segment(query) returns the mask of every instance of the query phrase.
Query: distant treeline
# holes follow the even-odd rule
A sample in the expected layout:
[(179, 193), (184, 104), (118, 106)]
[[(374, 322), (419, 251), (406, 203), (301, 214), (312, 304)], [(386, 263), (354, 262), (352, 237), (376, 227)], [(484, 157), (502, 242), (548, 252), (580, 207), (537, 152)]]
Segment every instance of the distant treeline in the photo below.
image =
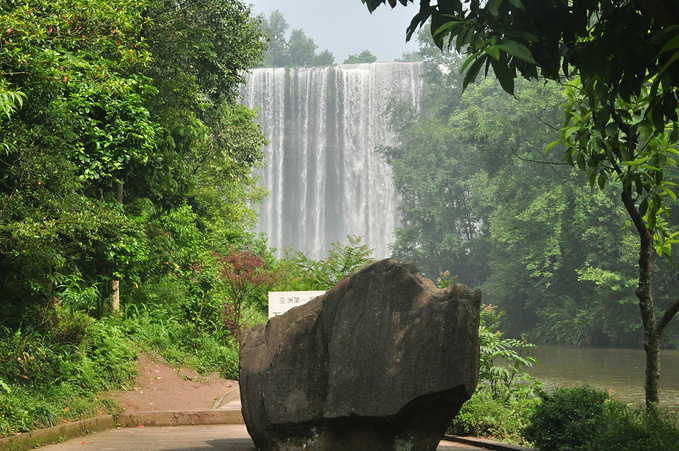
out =
[[(303, 29), (293, 29), (288, 36), (289, 26), (280, 10), (274, 10), (267, 16), (259, 15), (263, 30), (268, 40), (267, 47), (262, 64), (263, 67), (302, 67), (336, 65), (334, 54), (328, 50), (317, 52), (318, 47), (312, 38), (307, 36)], [(344, 60), (343, 64), (360, 63), (370, 63), (378, 60), (369, 50), (365, 50), (358, 54), (351, 54)]]

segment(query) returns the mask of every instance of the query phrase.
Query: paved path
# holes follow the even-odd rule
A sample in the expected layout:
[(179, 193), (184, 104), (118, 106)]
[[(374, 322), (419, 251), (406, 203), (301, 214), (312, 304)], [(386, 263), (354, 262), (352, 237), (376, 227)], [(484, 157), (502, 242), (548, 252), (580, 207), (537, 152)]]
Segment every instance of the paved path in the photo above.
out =
[[(42, 446), (39, 450), (50, 451), (70, 451), (74, 450), (91, 451), (99, 450), (144, 451), (215, 451), (220, 450), (237, 451), (254, 451), (255, 447), (243, 422), (239, 396), (229, 393), (220, 399), (213, 410), (182, 412), (156, 412), (123, 414), (115, 421), (128, 427), (112, 428), (115, 422), (109, 417), (86, 421), (75, 429), (82, 431), (100, 431), (51, 445)], [(525, 448), (494, 442), (471, 439), (469, 445), (445, 440), (440, 442), (438, 450), (465, 451), (500, 450), (505, 451), (534, 451)], [(17, 448), (18, 442), (6, 449), (29, 449), (30, 444), (24, 443), (22, 448)], [(58, 437), (69, 436), (63, 431), (54, 433)], [(0, 442), (0, 450), (4, 449)]]
[[(113, 429), (74, 439), (58, 444), (41, 447), (40, 450), (49, 451), (70, 451), (74, 450), (91, 451), (98, 450), (151, 451), (168, 450), (215, 451), (219, 450), (238, 451), (254, 451), (255, 448), (244, 425), (210, 425), (206, 426), (141, 427), (133, 427)], [(446, 441), (442, 441), (438, 449), (454, 451), (477, 451), (485, 449)]]

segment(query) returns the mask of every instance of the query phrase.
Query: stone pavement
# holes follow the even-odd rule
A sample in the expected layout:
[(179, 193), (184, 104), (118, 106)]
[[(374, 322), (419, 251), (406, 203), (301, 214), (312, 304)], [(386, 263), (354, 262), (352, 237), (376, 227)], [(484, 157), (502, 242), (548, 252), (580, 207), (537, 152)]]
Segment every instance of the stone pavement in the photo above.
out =
[[(136, 450), (151, 451), (168, 450), (215, 451), (219, 450), (238, 451), (254, 451), (255, 448), (244, 425), (200, 425), (198, 426), (138, 427), (117, 428), (74, 439), (58, 444), (41, 447), (43, 451), (67, 451), (80, 450), (87, 451), (96, 450), (101, 451), (118, 450), (131, 451)], [(438, 449), (454, 451), (478, 451), (484, 449), (452, 442), (442, 441)]]
[[(9, 450), (28, 450), (42, 443), (60, 441), (60, 443), (39, 447), (45, 451), (107, 451), (111, 450), (132, 451), (255, 451), (254, 446), (243, 423), (239, 394), (236, 389), (235, 393), (227, 393), (218, 400), (212, 410), (184, 412), (156, 412), (121, 414), (114, 419), (110, 416), (75, 423), (0, 440), (0, 451)], [(526, 451), (530, 449), (501, 443), (474, 439), (469, 439), (466, 444), (455, 441), (443, 440), (439, 445), (438, 450), (465, 451), (497, 450), (502, 451)]]

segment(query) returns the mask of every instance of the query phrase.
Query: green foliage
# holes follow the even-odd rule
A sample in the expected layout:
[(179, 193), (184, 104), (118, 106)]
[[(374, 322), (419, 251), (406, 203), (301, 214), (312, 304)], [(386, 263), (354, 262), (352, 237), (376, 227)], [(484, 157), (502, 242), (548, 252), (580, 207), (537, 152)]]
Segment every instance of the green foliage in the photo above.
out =
[(30, 431), (38, 427), (54, 426), (63, 419), (74, 420), (95, 416), (103, 406), (96, 396), (102, 390), (121, 388), (131, 382), (137, 373), (131, 342), (126, 338), (113, 320), (95, 321), (81, 313), (56, 305), (45, 311), (44, 322), (45, 332), (17, 330), (13, 331), (7, 328), (0, 328), (0, 378), (3, 388), (0, 392), (0, 436)]
[[(547, 155), (543, 150), (555, 141), (555, 133), (563, 122), (563, 112), (557, 106), (563, 102), (563, 86), (554, 83), (532, 84), (517, 80), (513, 97), (507, 96), (498, 82), (490, 79), (469, 85), (461, 95), (460, 57), (440, 52), (430, 39), (421, 39), (420, 53), (429, 62), (425, 77), (427, 81), (425, 112), (420, 114), (404, 105), (392, 104), (387, 112), (398, 138), (393, 146), (379, 148), (393, 169), (395, 184), (401, 196), (401, 220), (392, 249), (397, 258), (413, 261), (427, 276), (439, 275), (444, 269), (457, 276), (457, 281), (482, 288), (485, 300), (509, 313), (504, 322), (505, 331), (514, 338), (526, 333), (534, 341), (581, 345), (633, 346), (639, 342), (643, 327), (638, 318), (638, 301), (632, 288), (637, 282), (638, 247), (636, 238), (624, 224), (628, 216), (615, 183), (607, 183), (603, 190), (588, 188), (580, 171), (550, 155), (555, 151), (567, 151), (564, 143), (555, 144)], [(664, 310), (672, 305), (665, 298), (673, 295), (677, 274), (666, 261), (654, 261), (656, 300)], [(663, 183), (677, 182), (677, 168), (665, 166)], [(665, 217), (667, 230), (673, 230), (676, 222)], [(676, 217), (676, 204), (668, 204), (666, 209)], [(668, 342), (675, 342), (670, 328), (664, 336)], [(424, 29), (419, 36), (428, 38)]]
[[(408, 40), (424, 24), (431, 22), (431, 35), (439, 48), (453, 48), (468, 55), (462, 69), (466, 72), (464, 85), (471, 83), (483, 69), (486, 75), (491, 68), (506, 91), (513, 93), (516, 78), (560, 80), (563, 75), (581, 75), (583, 79), (604, 81), (611, 89), (598, 97), (602, 101), (619, 97), (625, 100), (637, 95), (649, 79), (655, 79), (652, 89), (665, 88), (653, 94), (657, 101), (650, 105), (645, 116), (666, 117), (677, 122), (676, 80), (679, 76), (676, 24), (679, 18), (679, 8), (675, 5), (660, 5), (656, 2), (631, 2), (622, 4), (612, 1), (569, 2), (564, 1), (546, 2), (523, 0), (477, 2), (443, 1), (431, 6), (428, 0), (420, 0), (421, 8), (414, 17), (407, 31)], [(609, 51), (622, 41), (636, 43), (626, 47), (622, 58), (608, 59)], [(362, 0), (371, 12), (386, 2), (394, 8), (398, 0)], [(416, 3), (416, 0), (399, 0), (401, 4)]]
[(677, 414), (666, 409), (657, 409), (645, 410), (628, 407), (618, 402), (607, 403), (602, 424), (600, 424), (594, 437), (581, 448), (590, 451), (612, 449), (623, 451), (643, 451), (648, 450), (667, 451), (679, 449), (679, 430)]
[[(471, 399), (464, 404), (452, 423), (449, 432), (454, 434), (487, 437), (504, 442), (525, 445), (529, 444), (522, 436), (523, 429), (529, 424), (528, 418), (533, 412), (539, 401), (537, 395), (542, 385), (529, 375), (526, 369), (539, 362), (528, 353), (535, 345), (529, 343), (523, 338), (519, 340), (502, 338), (503, 333), (499, 329), (500, 319), (505, 312), (497, 313), (494, 306), (482, 306), (479, 330), (480, 354), (479, 384)], [(445, 277), (439, 286), (444, 285), (449, 278)]]
[(283, 259), (278, 262), (279, 278), (274, 287), (278, 291), (329, 290), (348, 274), (362, 267), (373, 260), (371, 256), (373, 251), (367, 244), (361, 244), (362, 236), (347, 235), (347, 244), (343, 245), (338, 242), (333, 243), (328, 255), (325, 259), (317, 261), (309, 258), (306, 254), (299, 252), (292, 253), (288, 251)]
[[(391, 126), (398, 134), (398, 145), (380, 147), (379, 151), (392, 167), (394, 182), (402, 200), (400, 207), (401, 225), (396, 232), (396, 241), (392, 248), (394, 255), (402, 260), (412, 260), (423, 273), (431, 277), (447, 270), (458, 277), (459, 282), (472, 286), (479, 285), (487, 272), (484, 261), (478, 258), (484, 254), (481, 225), (483, 220), (473, 208), (473, 193), (486, 183), (475, 153), (468, 152), (454, 137), (453, 131), (445, 121), (418, 116), (414, 109), (402, 103), (391, 103), (387, 111)], [(427, 177), (420, 176), (424, 172), (428, 173)]]
[[(666, 327), (679, 310), (679, 300), (675, 300), (660, 315), (656, 310), (652, 289), (653, 269), (653, 250), (668, 258), (678, 233), (669, 226), (668, 211), (676, 199), (673, 182), (664, 178), (676, 164), (674, 156), (679, 138), (679, 92), (676, 81), (679, 77), (679, 32), (676, 25), (679, 20), (679, 7), (658, 2), (621, 2), (605, 1), (575, 2), (544, 2), (523, 0), (475, 2), (448, 1), (431, 6), (428, 0), (421, 0), (421, 8), (408, 29), (408, 38), (430, 19), (432, 36), (438, 48), (451, 47), (468, 55), (460, 70), (465, 73), (463, 87), (470, 86), (484, 67), (487, 75), (490, 68), (505, 92), (514, 94), (516, 78), (562, 80), (564, 76), (574, 78), (573, 86), (566, 89), (565, 124), (561, 130), (561, 142), (566, 144), (565, 160), (589, 176), (590, 185), (603, 190), (611, 180), (616, 182), (622, 204), (628, 216), (628, 227), (633, 225), (638, 237), (638, 281), (635, 293), (639, 301), (647, 360), (645, 387), (648, 407), (658, 402), (659, 358), (660, 338)], [(626, 47), (623, 58), (607, 58), (609, 51), (622, 41), (636, 43)], [(393, 8), (397, 0), (363, 0), (371, 11), (388, 1)]]
[(528, 419), (534, 408), (535, 403), (528, 403), (514, 399), (504, 401), (496, 398), (488, 390), (477, 390), (468, 401), (464, 403), (461, 409), (454, 419), (447, 433), (463, 436), (483, 437), (502, 442), (525, 446), (531, 445), (522, 435), (523, 430), (528, 424)]
[[(21, 91), (10, 91), (7, 87), (7, 82), (3, 79), (0, 86), (0, 114), (3, 114), (10, 118), (13, 112), (22, 107), (25, 96)], [(5, 150), (9, 150), (8, 146), (5, 142)]]
[[(560, 136), (567, 146), (566, 161), (587, 173), (591, 186), (597, 185), (601, 190), (610, 182), (620, 182), (624, 195), (630, 197), (626, 204), (631, 216), (636, 228), (640, 228), (639, 219), (645, 223), (641, 234), (646, 229), (653, 235), (654, 249), (660, 255), (671, 259), (671, 245), (679, 241), (674, 238), (679, 232), (672, 232), (669, 227), (669, 204), (676, 201), (676, 195), (673, 190), (675, 183), (664, 178), (664, 174), (676, 165), (675, 156), (679, 151), (675, 148), (679, 139), (675, 125), (662, 123), (658, 124), (650, 117), (645, 115), (645, 111), (652, 99), (649, 93), (651, 87), (643, 87), (639, 94), (625, 101), (620, 98), (599, 112), (587, 87), (576, 77), (565, 89), (566, 120)], [(608, 89), (599, 82), (589, 89)], [(631, 220), (627, 220), (627, 227), (632, 226)]]
[(261, 15), (259, 19), (263, 30), (268, 40), (267, 48), (263, 60), (263, 67), (300, 67), (334, 65), (334, 56), (328, 49), (316, 54), (317, 46), (312, 38), (308, 37), (302, 29), (293, 29), (288, 39), (286, 36), (289, 25), (279, 10), (273, 10), (268, 17)]
[(540, 383), (525, 370), (540, 362), (534, 357), (530, 356), (530, 349), (535, 348), (535, 344), (529, 343), (522, 335), (521, 339), (502, 338), (503, 334), (499, 329), (500, 320), (504, 312), (497, 313), (494, 306), (488, 305), (482, 307), (479, 331), (480, 353), (480, 365), (479, 376), (480, 390), (490, 392), (493, 398), (506, 402), (512, 400), (525, 400), (535, 397), (540, 387)]
[(530, 423), (524, 430), (525, 437), (542, 450), (626, 450), (631, 451), (676, 449), (679, 444), (679, 431), (676, 414), (668, 410), (657, 408), (645, 410), (628, 406), (616, 400), (608, 393), (596, 390), (588, 386), (559, 390), (551, 394), (543, 393), (541, 403), (530, 417)]
[[(55, 1), (18, 0), (0, 5), (3, 38), (0, 44), (0, 221), (0, 287), (4, 297), (0, 307), (0, 432), (5, 435), (93, 415), (103, 406), (96, 398), (98, 392), (128, 385), (136, 370), (132, 339), (162, 346), (201, 369), (214, 368), (235, 377), (237, 373), (237, 354), (222, 323), (225, 288), (220, 281), (213, 253), (226, 251), (235, 243), (259, 243), (249, 234), (256, 217), (251, 209), (265, 194), (256, 185), (252, 169), (261, 164), (264, 139), (251, 111), (235, 103), (243, 72), (259, 62), (264, 46), (260, 25), (243, 2), (188, 1), (178, 9), (175, 2), (115, 0)], [(145, 303), (168, 316), (169, 323), (108, 317), (112, 280), (120, 281), (123, 310), (128, 315), (142, 311)]]
[(344, 60), (343, 64), (371, 63), (375, 62), (377, 61), (377, 57), (373, 55), (370, 51), (365, 50), (358, 54), (351, 54)]
[(530, 424), (525, 430), (525, 437), (531, 441), (540, 449), (545, 451), (556, 450), (575, 450), (589, 442), (601, 427), (605, 417), (606, 403), (611, 401), (608, 393), (596, 390), (588, 386), (569, 389), (558, 389), (552, 394), (542, 393), (542, 401), (530, 418)]

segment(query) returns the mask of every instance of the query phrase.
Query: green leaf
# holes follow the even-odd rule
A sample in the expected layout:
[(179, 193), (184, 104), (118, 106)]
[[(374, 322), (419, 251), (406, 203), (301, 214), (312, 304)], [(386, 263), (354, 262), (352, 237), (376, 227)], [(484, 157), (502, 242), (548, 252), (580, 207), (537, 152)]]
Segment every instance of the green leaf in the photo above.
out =
[(479, 55), (473, 63), (466, 72), (463, 82), (463, 89), (465, 89), (469, 84), (475, 80), (482, 66), (487, 59), (487, 55)]
[(646, 213), (648, 209), (648, 200), (646, 199), (644, 199), (640, 204), (638, 209), (641, 216), (644, 216)]
[[(547, 152), (553, 147), (564, 142), (564, 140), (563, 139), (559, 139), (548, 144), (545, 149), (545, 153)], [(568, 153), (567, 155), (569, 155)]]
[(584, 171), (586, 168), (586, 163), (584, 154), (582, 152), (578, 152), (576, 159), (576, 161), (578, 168), (582, 171)]
[(497, 17), (499, 13), (499, 9), (501, 5), (503, 0), (488, 0), (487, 6), (486, 6), (490, 14), (494, 16), (495, 17)]
[(486, 53), (496, 60), (499, 60), (500, 54), (500, 50), (499, 46), (495, 45), (491, 45), (491, 46), (486, 47), (485, 52)]
[(491, 64), (496, 77), (500, 83), (504, 91), (510, 94), (514, 95), (514, 75), (511, 70), (504, 61), (491, 60)]
[(600, 189), (604, 189), (607, 179), (606, 174), (603, 172), (599, 173), (599, 174), (597, 182)]
[(512, 40), (505, 40), (502, 44), (507, 48), (507, 52), (513, 56), (520, 59), (532, 64), (536, 64), (536, 62), (533, 58), (530, 50), (526, 46), (519, 42)]

